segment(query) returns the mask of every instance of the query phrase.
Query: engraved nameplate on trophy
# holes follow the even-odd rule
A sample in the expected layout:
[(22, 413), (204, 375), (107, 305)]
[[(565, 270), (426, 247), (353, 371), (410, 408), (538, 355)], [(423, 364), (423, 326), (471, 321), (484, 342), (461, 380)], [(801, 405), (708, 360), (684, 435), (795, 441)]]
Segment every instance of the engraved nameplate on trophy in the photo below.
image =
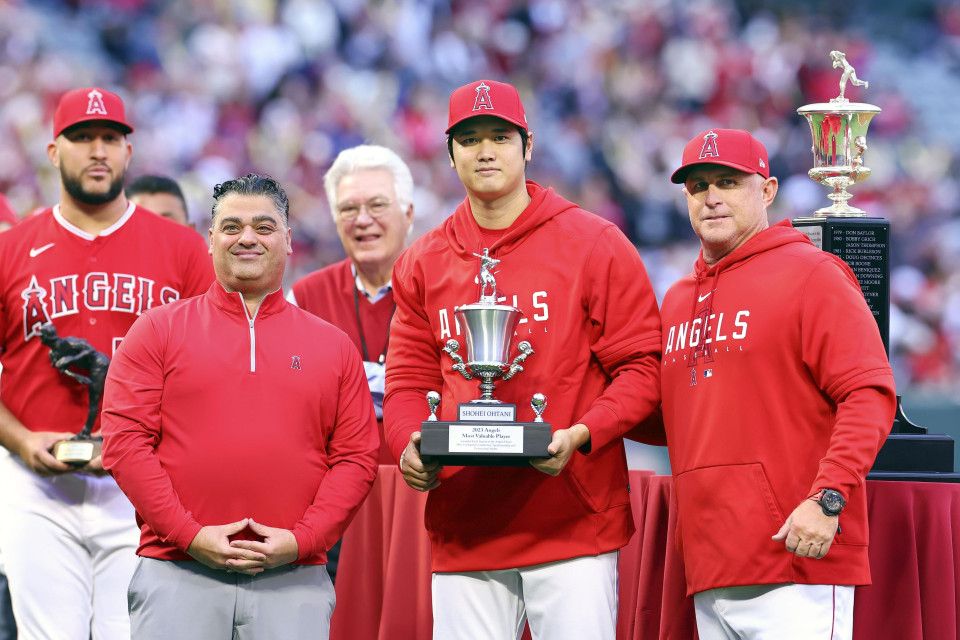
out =
[(489, 404), (473, 403), (460, 403), (458, 406), (458, 421), (481, 421), (516, 422), (516, 405), (508, 404), (493, 405)]
[(457, 421), (440, 421), (435, 415), (441, 398), (434, 391), (426, 394), (431, 416), (422, 423), (420, 453), (425, 461), (439, 460), (443, 464), (463, 466), (526, 466), (530, 457), (549, 457), (547, 449), (552, 437), (550, 425), (540, 417), (546, 405), (545, 396), (535, 393), (530, 405), (538, 419), (531, 422), (517, 422), (517, 407), (494, 398), (495, 380), (507, 381), (523, 370), (523, 361), (535, 353), (529, 341), (521, 341), (517, 346), (518, 355), (510, 360), (511, 341), (523, 311), (514, 307), (497, 303), (496, 284), (492, 270), (500, 261), (490, 257), (486, 248), (483, 255), (475, 254), (481, 259), (479, 279), (482, 293), (478, 302), (456, 307), (455, 312), (458, 324), (464, 331), (466, 361), (460, 354), (461, 343), (455, 339), (447, 340), (443, 350), (453, 361), (452, 369), (468, 380), (479, 379), (480, 397), (457, 405)]
[[(52, 453), (56, 459), (62, 462), (79, 466), (85, 465), (100, 455), (102, 447), (102, 438), (91, 436), (93, 426), (99, 413), (105, 380), (110, 361), (109, 357), (98, 351), (82, 338), (72, 337), (59, 337), (53, 324), (48, 323), (40, 326), (40, 342), (50, 348), (49, 357), (51, 364), (63, 374), (75, 380), (88, 389), (88, 413), (86, 421), (79, 433), (72, 438), (57, 442), (52, 449)], [(78, 372), (87, 370), (87, 375)]]

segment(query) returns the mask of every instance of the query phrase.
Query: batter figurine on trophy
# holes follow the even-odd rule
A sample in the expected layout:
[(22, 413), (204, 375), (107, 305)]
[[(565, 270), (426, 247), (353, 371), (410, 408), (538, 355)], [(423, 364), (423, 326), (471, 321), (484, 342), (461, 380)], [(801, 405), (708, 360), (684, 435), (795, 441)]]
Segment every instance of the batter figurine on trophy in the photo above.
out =
[[(497, 266), (501, 260), (489, 257), (489, 250), (485, 248), (482, 255), (476, 253), (472, 254), (477, 257), (481, 258), (481, 264), (479, 276), (479, 280), (481, 285), (481, 301), (495, 302), (496, 296), (496, 281), (491, 271), (491, 269)], [(490, 288), (490, 294), (486, 293), (488, 285)]]
[(855, 68), (847, 62), (844, 52), (835, 50), (830, 52), (830, 57), (833, 62), (833, 68), (842, 68), (843, 72), (839, 83), (840, 91), (838, 98), (833, 100), (838, 102), (847, 100), (844, 96), (847, 82), (851, 81), (855, 86), (859, 86), (865, 89), (869, 88), (869, 83), (866, 81), (859, 80), (856, 74)]
[[(99, 413), (105, 380), (110, 361), (108, 357), (94, 348), (85, 339), (73, 337), (59, 337), (55, 326), (50, 323), (40, 326), (40, 342), (50, 348), (49, 357), (52, 365), (61, 372), (87, 387), (89, 401), (88, 416), (85, 424), (79, 433), (71, 439), (58, 442), (54, 447), (53, 454), (60, 461), (81, 466), (86, 464), (98, 455), (101, 447), (102, 438), (91, 438), (93, 426)], [(71, 367), (87, 371), (88, 375), (83, 375), (71, 369)]]

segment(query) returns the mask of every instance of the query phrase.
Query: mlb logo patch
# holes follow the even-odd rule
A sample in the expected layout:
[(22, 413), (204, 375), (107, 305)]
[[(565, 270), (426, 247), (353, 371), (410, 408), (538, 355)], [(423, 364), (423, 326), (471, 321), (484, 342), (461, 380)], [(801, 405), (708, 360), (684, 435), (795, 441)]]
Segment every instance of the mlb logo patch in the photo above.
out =
[(713, 372), (712, 369), (708, 369), (704, 370), (703, 375), (704, 378), (708, 378), (713, 376)]

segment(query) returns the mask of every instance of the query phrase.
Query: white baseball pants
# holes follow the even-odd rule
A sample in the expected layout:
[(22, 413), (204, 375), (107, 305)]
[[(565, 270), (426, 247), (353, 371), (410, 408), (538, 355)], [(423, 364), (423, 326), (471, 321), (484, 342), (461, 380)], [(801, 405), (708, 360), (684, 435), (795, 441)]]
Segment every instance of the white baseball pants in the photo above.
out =
[(784, 584), (719, 588), (695, 594), (694, 599), (698, 632), (701, 640), (851, 640), (853, 626), (854, 586)]
[(557, 562), (505, 570), (456, 573), (434, 573), (432, 581), (434, 640), (518, 640), (521, 636), (525, 621), (529, 621), (533, 640), (615, 640), (618, 605), (618, 551), (594, 556), (585, 556)]
[(3, 549), (14, 611), (20, 640), (125, 640), (130, 637), (126, 592), (135, 566), (139, 534), (132, 506), (112, 478), (77, 473), (43, 479), (27, 469), (19, 459), (0, 447), (0, 545)]

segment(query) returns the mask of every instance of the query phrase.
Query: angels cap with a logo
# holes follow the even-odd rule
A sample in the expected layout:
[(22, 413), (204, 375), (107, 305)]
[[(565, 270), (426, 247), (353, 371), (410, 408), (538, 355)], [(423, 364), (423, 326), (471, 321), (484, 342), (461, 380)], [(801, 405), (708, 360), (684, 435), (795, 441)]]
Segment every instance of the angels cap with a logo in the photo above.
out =
[(54, 138), (58, 137), (65, 129), (80, 123), (90, 121), (104, 121), (116, 124), (124, 134), (132, 133), (134, 128), (126, 122), (124, 104), (119, 96), (102, 88), (92, 87), (71, 90), (64, 94), (61, 98), (54, 114)]
[(727, 166), (751, 174), (756, 173), (766, 178), (770, 177), (768, 155), (764, 146), (747, 131), (734, 129), (710, 129), (697, 134), (684, 148), (681, 167), (672, 174), (671, 181), (677, 184), (684, 183), (688, 173), (695, 165), (710, 164)]
[(485, 115), (497, 117), (516, 125), (524, 130), (528, 129), (524, 108), (517, 89), (510, 84), (489, 80), (479, 80), (458, 88), (450, 95), (448, 125), (445, 133), (449, 134), (456, 125), (470, 118)]

